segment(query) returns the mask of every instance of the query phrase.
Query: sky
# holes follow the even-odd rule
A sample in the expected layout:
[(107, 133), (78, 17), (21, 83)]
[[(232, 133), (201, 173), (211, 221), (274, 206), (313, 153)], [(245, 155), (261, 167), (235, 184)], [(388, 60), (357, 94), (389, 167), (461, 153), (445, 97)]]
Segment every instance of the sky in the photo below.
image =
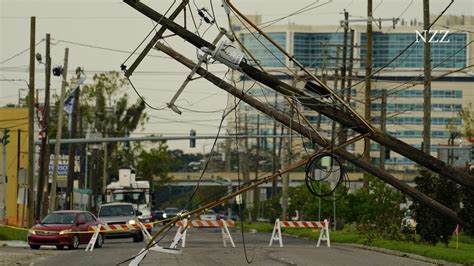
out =
[[(28, 76), (29, 52), (25, 52), (9, 60), (8, 59), (29, 47), (30, 16), (36, 16), (36, 52), (45, 53), (45, 34), (50, 32), (52, 40), (51, 54), (53, 67), (63, 64), (64, 48), (69, 47), (69, 69), (68, 76), (71, 77), (75, 68), (79, 66), (86, 70), (87, 77), (86, 84), (92, 83), (92, 74), (114, 70), (119, 71), (122, 63), (130, 67), (136, 56), (124, 61), (154, 27), (154, 23), (132, 8), (118, 0), (0, 0), (0, 106), (10, 103), (17, 103), (19, 93), (23, 98), (26, 92)], [(223, 111), (227, 106), (227, 94), (202, 78), (190, 83), (177, 101), (177, 105), (186, 108), (181, 116), (166, 108), (159, 111), (146, 108), (150, 119), (142, 130), (136, 130), (135, 135), (151, 134), (176, 135), (189, 135), (190, 129), (195, 129), (198, 135), (216, 135)], [(338, 25), (343, 16), (343, 9), (348, 10), (352, 18), (365, 18), (367, 6), (366, 0), (336, 0), (318, 1), (296, 0), (234, 0), (233, 3), (242, 13), (252, 15), (262, 15), (263, 22), (283, 17), (308, 5), (316, 8), (280, 21), (279, 24), (291, 23), (313, 25)], [(138, 68), (131, 78), (133, 84), (150, 105), (160, 108), (169, 102), (190, 71), (157, 51), (151, 51), (149, 55)], [(422, 20), (422, 0), (373, 0), (374, 18), (391, 18), (395, 17)], [(189, 148), (189, 141), (168, 141), (169, 149), (181, 149), (187, 152), (199, 152), (208, 151), (212, 145), (212, 140), (198, 140), (196, 148)], [(474, 4), (472, 0), (456, 0), (446, 13), (448, 15), (474, 15)], [(196, 60), (196, 49), (177, 37), (166, 38), (167, 43), (189, 58)], [(221, 27), (228, 27), (226, 17), (219, 0), (212, 0), (217, 22)], [(163, 14), (173, 4), (173, 0), (142, 1)], [(44, 65), (37, 63), (35, 83), (40, 92), (45, 87)], [(449, 4), (450, 0), (430, 0), (431, 13), (438, 14)], [(196, 17), (196, 7), (211, 9), (209, 0), (190, 0)], [(51, 85), (52, 93), (60, 93), (60, 77), (52, 76)], [(211, 65), (209, 69), (222, 78), (227, 69), (221, 65)], [(211, 27), (204, 36), (209, 42), (217, 35), (215, 27)], [(122, 90), (129, 95), (133, 103), (138, 97), (130, 86)], [(208, 26), (204, 24), (199, 29), (202, 35)], [(176, 21), (182, 24), (184, 19), (180, 16)], [(180, 1), (178, 0), (172, 8), (174, 9)], [(189, 29), (196, 30), (189, 23)], [(225, 133), (225, 125), (220, 133)]]

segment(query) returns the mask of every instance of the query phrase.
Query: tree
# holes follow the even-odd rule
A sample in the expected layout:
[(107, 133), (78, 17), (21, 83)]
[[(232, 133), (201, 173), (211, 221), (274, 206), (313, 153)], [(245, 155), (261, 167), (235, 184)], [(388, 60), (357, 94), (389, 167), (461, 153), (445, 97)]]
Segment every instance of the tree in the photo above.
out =
[(193, 170), (188, 168), (189, 163), (194, 162), (198, 162), (204, 158), (204, 155), (199, 153), (185, 153), (181, 150), (180, 149), (176, 149), (176, 150), (167, 151), (170, 157), (170, 163), (169, 167), (171, 172), (180, 172), (184, 171), (185, 172)]
[[(95, 74), (93, 78), (94, 83), (83, 87), (81, 91), (81, 99), (79, 108), (81, 115), (81, 122), (85, 124), (85, 128), (90, 127), (94, 131), (102, 134), (103, 137), (119, 137), (128, 136), (140, 126), (143, 127), (148, 118), (145, 112), (145, 104), (140, 98), (133, 104), (129, 104), (129, 96), (122, 90), (129, 84), (125, 78), (120, 77), (119, 73), (115, 71), (105, 73)], [(108, 172), (113, 174), (117, 174), (118, 168), (124, 165), (136, 166), (134, 151), (139, 152), (141, 145), (135, 146), (133, 150), (129, 145), (122, 143), (107, 143), (107, 150), (110, 160), (110, 164)], [(85, 132), (82, 132), (82, 136), (85, 137)]]
[[(310, 193), (305, 185), (301, 185), (301, 186), (290, 188), (289, 195), (291, 199), (291, 203), (289, 207), (290, 213), (294, 213), (297, 209), (303, 214), (306, 220), (318, 220), (319, 214), (319, 202), (318, 198), (314, 195)], [(338, 224), (344, 224), (340, 221), (347, 221), (346, 217), (349, 209), (348, 201), (347, 197), (340, 197), (336, 202), (337, 218)], [(333, 216), (333, 206), (332, 197), (327, 197), (321, 200), (321, 213), (320, 215), (321, 219), (326, 219), (330, 220)], [(322, 187), (322, 193), (326, 192), (330, 189), (328, 184), (324, 184)]]
[[(447, 246), (451, 237), (452, 233), (456, 227), (456, 223), (440, 214), (416, 200), (414, 202), (411, 208), (413, 211), (414, 217), (417, 223), (416, 229), (422, 240), (423, 240), (435, 246), (437, 242), (442, 242)], [(459, 191), (457, 185), (452, 181), (444, 177), (441, 177), (434, 175), (429, 171), (424, 169), (420, 171), (420, 175), (415, 178), (416, 188), (420, 191), (449, 208), (453, 210), (459, 210)]]
[(362, 233), (369, 235), (380, 235), (386, 238), (398, 238), (398, 233), (400, 229), (400, 225), (403, 214), (403, 210), (400, 209), (400, 204), (403, 200), (403, 195), (399, 192), (375, 177), (369, 176), (369, 189), (361, 188), (352, 195), (350, 195), (348, 200), (351, 207), (348, 214), (348, 220), (352, 220), (357, 222)]
[(469, 105), (461, 110), (459, 113), (459, 115), (463, 121), (463, 132), (465, 137), (468, 138), (473, 138), (474, 136), (474, 108), (471, 102)]
[[(468, 223), (472, 225), (474, 225), (474, 193), (469, 188), (463, 187), (461, 190), (463, 207), (460, 211), (460, 216)], [(469, 227), (471, 228), (464, 228), (465, 232), (472, 237), (474, 237), (474, 226)], [(471, 170), (471, 175), (474, 175), (474, 170)]]
[(163, 184), (170, 181), (171, 179), (168, 175), (169, 169), (170, 159), (165, 142), (160, 141), (157, 147), (153, 147), (148, 151), (143, 149), (138, 156), (138, 163), (137, 167), (140, 175), (143, 179), (151, 181), (154, 185), (155, 181), (159, 184)]

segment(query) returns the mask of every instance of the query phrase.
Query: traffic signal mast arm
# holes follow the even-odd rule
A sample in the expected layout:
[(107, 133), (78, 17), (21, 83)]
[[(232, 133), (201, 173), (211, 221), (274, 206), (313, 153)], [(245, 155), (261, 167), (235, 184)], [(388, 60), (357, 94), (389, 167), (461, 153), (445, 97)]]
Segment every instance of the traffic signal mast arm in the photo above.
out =
[[(379, 130), (372, 127), (373, 132), (358, 119), (348, 112), (341, 110), (335, 106), (326, 103), (315, 98), (311, 98), (303, 92), (281, 81), (274, 76), (259, 70), (242, 61), (239, 65), (239, 70), (250, 77), (283, 94), (289, 96), (295, 96), (304, 105), (324, 115), (361, 134), (369, 133), (368, 137), (413, 161), (431, 170), (449, 178), (462, 185), (474, 190), (474, 179), (467, 173), (454, 168), (439, 160)], [(210, 43), (165, 17), (151, 8), (137, 0), (124, 0), (124, 2), (151, 19), (159, 23), (166, 28), (198, 48), (206, 48), (213, 51), (217, 48)]]

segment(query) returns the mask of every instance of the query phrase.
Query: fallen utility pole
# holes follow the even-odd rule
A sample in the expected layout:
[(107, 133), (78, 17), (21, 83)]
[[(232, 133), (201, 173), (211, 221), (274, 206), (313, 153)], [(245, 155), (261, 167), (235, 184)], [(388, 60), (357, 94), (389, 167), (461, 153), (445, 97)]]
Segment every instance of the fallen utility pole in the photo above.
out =
[[(471, 189), (474, 189), (474, 179), (467, 173), (452, 167), (438, 159), (425, 153), (394, 137), (382, 132), (378, 129), (373, 128), (369, 128), (351, 114), (337, 107), (317, 99), (306, 93), (283, 82), (273, 75), (261, 71), (243, 61), (239, 65), (239, 70), (247, 75), (251, 78), (285, 95), (297, 98), (303, 105), (324, 115), (363, 135), (370, 133), (368, 137), (393, 151), (398, 153), (415, 162), (441, 175), (445, 176), (458, 183)], [(137, 0), (124, 0), (124, 2), (148, 17), (164, 26), (193, 45), (199, 48), (205, 48), (213, 51), (217, 48), (210, 43), (165, 17), (151, 8)]]
[[(272, 107), (268, 106), (242, 91), (237, 89), (230, 84), (202, 68), (198, 67), (197, 73), (212, 83), (243, 101), (258, 110), (279, 122), (288, 127), (321, 146), (326, 147), (330, 141), (321, 137), (317, 132), (307, 127), (296, 120), (292, 119), (287, 115)], [(335, 154), (377, 177), (413, 198), (423, 203), (442, 214), (465, 226), (469, 227), (468, 224), (458, 217), (457, 213), (431, 198), (397, 179), (393, 176), (385, 171), (373, 165), (369, 162), (343, 149), (334, 149)], [(196, 66), (192, 61), (168, 47), (158, 42), (155, 47), (184, 65), (192, 70)]]

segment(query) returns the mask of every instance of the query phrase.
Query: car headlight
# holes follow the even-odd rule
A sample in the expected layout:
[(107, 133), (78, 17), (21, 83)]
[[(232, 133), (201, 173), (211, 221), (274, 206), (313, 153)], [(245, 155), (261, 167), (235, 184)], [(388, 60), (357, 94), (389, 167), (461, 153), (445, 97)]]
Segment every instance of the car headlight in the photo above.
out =
[(167, 214), (165, 213), (163, 213), (162, 216), (163, 218), (167, 218)]
[(68, 230), (63, 230), (59, 232), (59, 235), (67, 234), (72, 232), (72, 230), (70, 229), (66, 229)]
[(33, 230), (31, 229), (27, 232), (32, 235), (36, 235), (36, 232)]
[(127, 222), (131, 225), (137, 224), (136, 223), (136, 221), (134, 220), (130, 220)]

